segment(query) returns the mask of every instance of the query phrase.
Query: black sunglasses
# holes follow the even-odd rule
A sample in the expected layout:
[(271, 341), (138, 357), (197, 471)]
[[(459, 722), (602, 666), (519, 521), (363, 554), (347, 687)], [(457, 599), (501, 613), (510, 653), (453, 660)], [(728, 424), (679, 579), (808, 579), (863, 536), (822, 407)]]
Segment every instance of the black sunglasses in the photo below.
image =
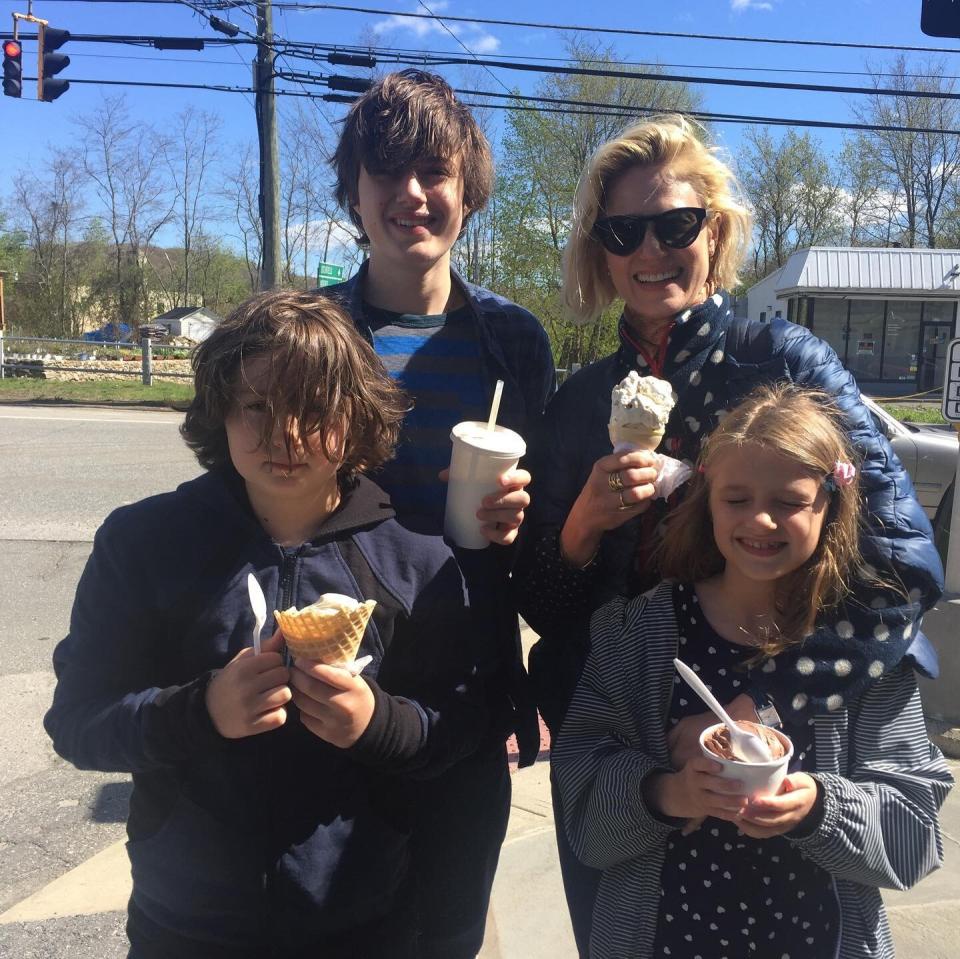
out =
[(596, 220), (590, 234), (610, 253), (617, 256), (628, 256), (640, 247), (644, 239), (648, 222), (652, 225), (655, 236), (662, 245), (675, 249), (688, 248), (696, 239), (710, 213), (704, 208), (678, 208), (651, 216), (627, 215), (604, 217)]

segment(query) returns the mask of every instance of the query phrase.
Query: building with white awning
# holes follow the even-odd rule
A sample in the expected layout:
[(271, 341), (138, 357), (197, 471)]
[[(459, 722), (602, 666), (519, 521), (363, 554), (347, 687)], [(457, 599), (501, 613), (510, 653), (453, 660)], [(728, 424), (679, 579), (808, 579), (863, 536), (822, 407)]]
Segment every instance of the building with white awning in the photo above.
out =
[(843, 363), (854, 375), (861, 386), (894, 395), (928, 391), (942, 386), (947, 343), (957, 334), (958, 303), (960, 299), (960, 249), (812, 247), (793, 252), (786, 264), (746, 291), (748, 317), (766, 322), (778, 316), (808, 327), (835, 349)]

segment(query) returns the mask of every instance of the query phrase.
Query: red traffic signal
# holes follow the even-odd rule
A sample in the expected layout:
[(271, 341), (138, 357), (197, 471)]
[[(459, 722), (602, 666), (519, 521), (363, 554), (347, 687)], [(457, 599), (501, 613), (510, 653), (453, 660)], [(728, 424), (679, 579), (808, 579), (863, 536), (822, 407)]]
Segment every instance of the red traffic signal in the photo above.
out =
[(20, 98), (22, 94), (22, 47), (18, 40), (4, 40), (3, 45), (3, 92), (5, 96)]

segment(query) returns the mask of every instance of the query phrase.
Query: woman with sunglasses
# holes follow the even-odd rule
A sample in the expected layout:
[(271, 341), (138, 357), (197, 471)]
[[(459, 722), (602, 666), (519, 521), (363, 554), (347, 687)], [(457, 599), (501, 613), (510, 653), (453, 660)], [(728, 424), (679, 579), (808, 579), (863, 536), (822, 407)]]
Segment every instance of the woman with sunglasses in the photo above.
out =
[[(911, 481), (862, 403), (857, 385), (830, 347), (804, 328), (782, 320), (759, 324), (734, 315), (728, 291), (734, 285), (750, 239), (751, 217), (730, 169), (682, 117), (673, 117), (635, 125), (598, 149), (583, 176), (575, 199), (573, 228), (564, 259), (563, 296), (572, 316), (592, 322), (614, 301), (623, 301), (617, 351), (571, 376), (553, 398), (531, 440), (528, 467), (534, 478), (522, 549), (514, 575), (522, 616), (541, 637), (530, 654), (530, 672), (541, 713), (556, 739), (588, 650), (589, 615), (613, 596), (634, 596), (659, 582), (656, 557), (658, 529), (667, 512), (685, 493), (682, 485), (668, 502), (654, 497), (659, 458), (647, 450), (613, 454), (607, 431), (612, 388), (632, 370), (668, 380), (677, 396), (659, 452), (694, 463), (702, 442), (728, 409), (761, 383), (792, 381), (833, 395), (844, 416), (854, 448), (863, 456), (864, 530), (862, 549), (866, 560), (903, 585), (903, 594), (863, 603), (863, 608), (834, 631), (838, 645), (885, 643), (884, 621), (909, 622), (902, 650), (884, 649), (883, 659), (907, 656), (925, 673), (936, 672), (936, 657), (916, 623), (941, 594), (942, 570), (926, 517), (914, 498)], [(773, 721), (779, 712), (792, 720), (827, 710), (827, 698), (814, 682), (802, 697), (774, 671), (743, 682), (743, 692), (727, 706), (734, 718)], [(584, 956), (598, 874), (575, 860), (560, 824), (557, 835), (565, 889), (578, 944)], [(687, 718), (668, 735), (673, 766), (682, 766), (710, 717)], [(864, 668), (834, 679), (829, 692), (869, 680)], [(563, 822), (554, 790), (556, 822)]]

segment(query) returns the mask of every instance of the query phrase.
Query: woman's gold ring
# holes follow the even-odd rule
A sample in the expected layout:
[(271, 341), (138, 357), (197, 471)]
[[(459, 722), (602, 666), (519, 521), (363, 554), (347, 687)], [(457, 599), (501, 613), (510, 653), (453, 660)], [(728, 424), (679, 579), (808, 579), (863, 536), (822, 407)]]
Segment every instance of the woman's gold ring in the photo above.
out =
[(620, 504), (618, 510), (622, 511), (629, 510), (633, 508), (634, 504), (629, 504), (624, 501), (623, 490), (619, 490), (618, 493)]
[(621, 492), (624, 488), (621, 471), (617, 470), (608, 474), (608, 484), (610, 489), (615, 492)]

